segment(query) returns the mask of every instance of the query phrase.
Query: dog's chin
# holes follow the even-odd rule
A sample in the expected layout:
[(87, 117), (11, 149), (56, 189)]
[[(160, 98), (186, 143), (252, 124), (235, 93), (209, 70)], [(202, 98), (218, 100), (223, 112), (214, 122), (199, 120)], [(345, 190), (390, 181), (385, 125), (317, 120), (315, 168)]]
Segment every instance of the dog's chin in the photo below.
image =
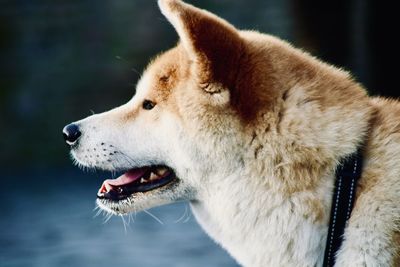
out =
[(138, 192), (132, 193), (126, 197), (116, 200), (97, 196), (96, 202), (99, 207), (104, 210), (108, 212), (116, 215), (120, 215), (127, 214), (133, 212), (137, 212), (155, 207), (172, 203), (179, 201), (189, 200), (188, 190), (185, 189), (180, 180), (176, 178), (169, 183), (163, 186), (149, 191), (143, 192)]

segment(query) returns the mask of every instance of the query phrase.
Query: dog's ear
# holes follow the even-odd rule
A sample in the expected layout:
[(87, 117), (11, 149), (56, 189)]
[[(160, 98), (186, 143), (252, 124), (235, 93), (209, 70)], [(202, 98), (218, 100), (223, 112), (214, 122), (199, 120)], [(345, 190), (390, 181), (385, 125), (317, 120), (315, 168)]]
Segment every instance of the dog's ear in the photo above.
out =
[(239, 66), (239, 62), (243, 47), (241, 38), (237, 30), (229, 23), (213, 14), (190, 5), (178, 0), (159, 0), (158, 3), (161, 11), (174, 27), (179, 35), (182, 44), (188, 53), (190, 59), (194, 64), (195, 70), (201, 86), (206, 90), (211, 90), (210, 93), (214, 93), (208, 85), (211, 83), (219, 83), (228, 88), (234, 86), (235, 78)]

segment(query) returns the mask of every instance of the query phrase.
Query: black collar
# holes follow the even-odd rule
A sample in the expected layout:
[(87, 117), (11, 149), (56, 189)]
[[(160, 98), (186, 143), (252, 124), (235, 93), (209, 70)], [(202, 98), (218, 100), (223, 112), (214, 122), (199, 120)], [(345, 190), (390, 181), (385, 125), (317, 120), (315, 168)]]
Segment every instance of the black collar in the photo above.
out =
[(333, 196), (329, 227), (325, 251), (323, 266), (328, 267), (334, 266), (336, 253), (339, 250), (343, 240), (343, 234), (353, 207), (357, 182), (361, 175), (363, 162), (363, 149), (360, 147), (357, 151), (342, 161), (342, 162), (336, 171), (336, 176), (335, 187)]

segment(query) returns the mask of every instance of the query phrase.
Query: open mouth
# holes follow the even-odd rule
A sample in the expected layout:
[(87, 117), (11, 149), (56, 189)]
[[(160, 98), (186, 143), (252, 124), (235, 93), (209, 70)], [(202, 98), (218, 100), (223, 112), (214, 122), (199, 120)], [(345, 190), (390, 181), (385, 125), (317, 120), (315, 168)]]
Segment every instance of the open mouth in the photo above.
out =
[(173, 171), (169, 168), (165, 166), (152, 166), (148, 167), (145, 167), (134, 169), (129, 170), (117, 178), (115, 179), (108, 179), (104, 181), (102, 185), (97, 194), (97, 198), (102, 199), (106, 199), (116, 201), (120, 200), (125, 199), (134, 194), (140, 192), (146, 192), (154, 190), (164, 186), (174, 181), (176, 177)]

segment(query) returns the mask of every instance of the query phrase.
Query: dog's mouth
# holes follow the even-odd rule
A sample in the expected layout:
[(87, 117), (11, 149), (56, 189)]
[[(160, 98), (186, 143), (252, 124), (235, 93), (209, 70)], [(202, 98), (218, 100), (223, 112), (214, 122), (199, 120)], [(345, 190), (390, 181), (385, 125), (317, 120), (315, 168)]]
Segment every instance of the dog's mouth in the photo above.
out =
[(106, 199), (114, 201), (117, 201), (125, 199), (136, 193), (141, 192), (145, 192), (152, 191), (167, 185), (172, 182), (176, 179), (175, 173), (169, 168), (165, 166), (150, 166), (135, 169), (131, 169), (115, 179), (108, 179), (104, 181), (102, 185), (97, 194), (97, 198), (102, 199)]

